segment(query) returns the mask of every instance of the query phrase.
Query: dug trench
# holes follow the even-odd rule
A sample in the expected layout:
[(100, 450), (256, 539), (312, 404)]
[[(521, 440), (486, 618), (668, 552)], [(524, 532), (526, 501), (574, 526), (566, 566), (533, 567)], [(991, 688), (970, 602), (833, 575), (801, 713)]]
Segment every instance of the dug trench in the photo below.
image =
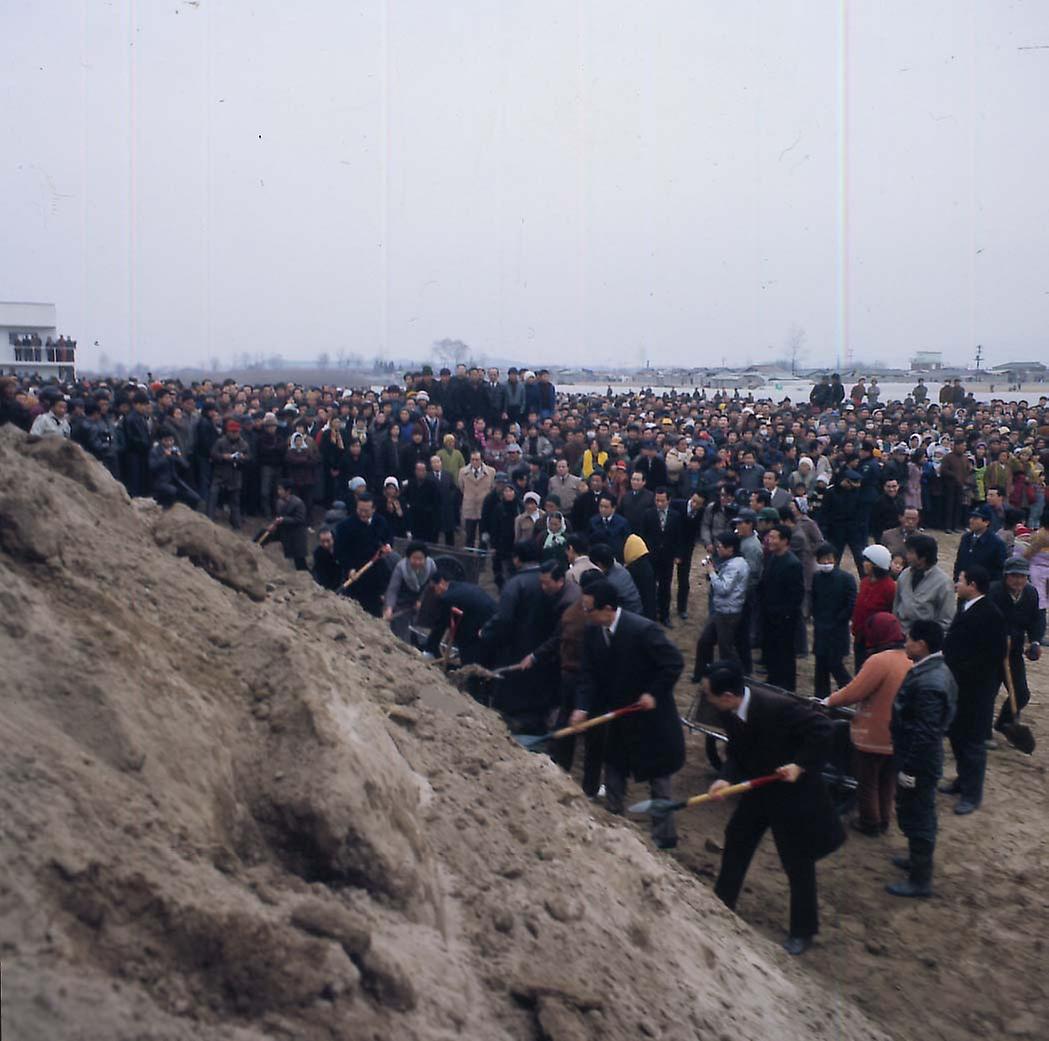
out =
[(547, 758), (520, 750), (496, 717), (450, 685), (379, 623), (200, 515), (134, 500), (76, 446), (58, 439), (32, 440), (9, 426), (0, 429), (0, 650), (4, 683), (0, 736), (0, 927), (4, 1037), (24, 1041), (261, 1041), (265, 1039), (626, 1041), (630, 1039), (882, 1039), (892, 1036), (844, 995), (835, 974), (792, 962), (767, 937), (750, 895), (742, 919), (723, 909), (689, 867), (693, 823), (679, 864), (652, 851), (638, 829), (595, 808)]

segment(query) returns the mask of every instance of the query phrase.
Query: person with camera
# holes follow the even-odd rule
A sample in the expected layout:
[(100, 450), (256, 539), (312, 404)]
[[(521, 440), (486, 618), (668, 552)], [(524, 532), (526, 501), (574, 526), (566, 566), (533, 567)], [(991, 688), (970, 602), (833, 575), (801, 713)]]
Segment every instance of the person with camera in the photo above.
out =
[(740, 550), (740, 538), (738, 534), (725, 532), (715, 539), (715, 559), (706, 556), (700, 563), (709, 583), (709, 606), (708, 619), (697, 642), (693, 682), (699, 682), (714, 658), (738, 660), (736, 645), (737, 628), (742, 620), (748, 585), (749, 567)]
[(225, 434), (214, 443), (211, 450), (212, 474), (207, 507), (207, 515), (212, 521), (223, 497), (228, 501), (231, 527), (239, 531), (242, 522), (240, 500), (243, 483), (243, 468), (250, 460), (250, 450), (247, 442), (241, 434), (241, 424), (235, 419), (229, 419), (225, 425)]
[(159, 439), (151, 448), (149, 459), (149, 469), (154, 500), (164, 508), (170, 508), (177, 500), (195, 509), (200, 503), (200, 497), (188, 482), (192, 477), (190, 464), (183, 456), (177, 444), (174, 430), (166, 426), (161, 428)]

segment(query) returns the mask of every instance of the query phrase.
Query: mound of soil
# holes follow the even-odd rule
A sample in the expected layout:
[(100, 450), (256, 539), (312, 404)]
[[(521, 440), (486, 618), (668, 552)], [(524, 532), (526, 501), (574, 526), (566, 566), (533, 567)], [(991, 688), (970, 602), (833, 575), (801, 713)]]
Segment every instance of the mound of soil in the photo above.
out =
[(56, 1041), (327, 1039), (694, 1039), (866, 1039), (886, 1036), (724, 908), (670, 859), (657, 857), (632, 828), (597, 813), (548, 759), (519, 750), (496, 718), (450, 685), (376, 621), (200, 518), (135, 502), (74, 445), (30, 440), (9, 426), (0, 430), (0, 641), (6, 690), (0, 732), (0, 948), (4, 961), (4, 1037)]

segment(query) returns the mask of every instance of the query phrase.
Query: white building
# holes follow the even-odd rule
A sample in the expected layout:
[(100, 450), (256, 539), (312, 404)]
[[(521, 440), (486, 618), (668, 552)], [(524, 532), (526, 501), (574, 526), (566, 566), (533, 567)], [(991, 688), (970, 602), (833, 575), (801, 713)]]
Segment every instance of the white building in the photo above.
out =
[(58, 341), (55, 304), (23, 302), (0, 302), (0, 375), (35, 375), (45, 378), (55, 378), (66, 381), (75, 379), (75, 344)]

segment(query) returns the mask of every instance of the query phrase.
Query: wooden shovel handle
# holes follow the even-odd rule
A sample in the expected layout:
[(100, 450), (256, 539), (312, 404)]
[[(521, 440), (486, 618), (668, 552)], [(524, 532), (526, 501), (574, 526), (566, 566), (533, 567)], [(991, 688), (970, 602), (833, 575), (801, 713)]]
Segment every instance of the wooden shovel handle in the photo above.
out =
[(755, 788), (782, 780), (779, 774), (771, 774), (755, 778), (721, 789), (714, 795), (707, 793), (691, 797), (685, 805), (689, 807), (710, 801), (719, 800), (730, 795), (741, 794)]
[(1014, 721), (1019, 714), (1010, 664), (1010, 660), (1012, 641), (1010, 637), (1007, 648), (1007, 653), (1003, 661), (1003, 667), (1005, 683), (1009, 696), (1010, 707)]
[(345, 589), (351, 586), (371, 568), (378, 560), (381, 555), (381, 549), (367, 562), (357, 571), (353, 575), (347, 579), (342, 588)]
[(568, 726), (553, 732), (549, 737), (557, 739), (583, 732), (594, 727), (599, 726), (626, 715), (646, 710), (638, 701), (630, 705), (614, 710), (572, 726)]

